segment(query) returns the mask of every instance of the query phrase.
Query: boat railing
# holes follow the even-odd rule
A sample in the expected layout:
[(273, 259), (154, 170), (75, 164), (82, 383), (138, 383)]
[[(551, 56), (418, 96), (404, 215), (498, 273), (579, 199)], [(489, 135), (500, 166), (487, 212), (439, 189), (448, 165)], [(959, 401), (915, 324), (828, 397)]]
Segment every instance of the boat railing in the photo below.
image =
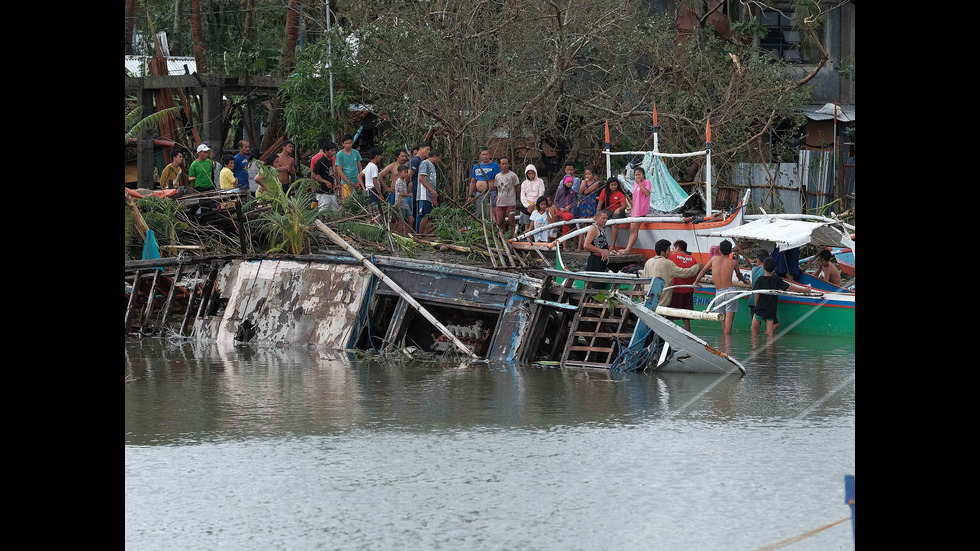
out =
[[(722, 296), (727, 297), (721, 302), (716, 303), (720, 297), (716, 294), (715, 298), (712, 299), (706, 307), (704, 311), (711, 312), (746, 296), (753, 295), (772, 295), (787, 296), (806, 297), (811, 298), (815, 297), (820, 298), (824, 297), (824, 293), (816, 290), (805, 293), (799, 292), (768, 289), (761, 289), (757, 290), (751, 290), (726, 293)], [(696, 287), (693, 285), (679, 285), (673, 287)]]

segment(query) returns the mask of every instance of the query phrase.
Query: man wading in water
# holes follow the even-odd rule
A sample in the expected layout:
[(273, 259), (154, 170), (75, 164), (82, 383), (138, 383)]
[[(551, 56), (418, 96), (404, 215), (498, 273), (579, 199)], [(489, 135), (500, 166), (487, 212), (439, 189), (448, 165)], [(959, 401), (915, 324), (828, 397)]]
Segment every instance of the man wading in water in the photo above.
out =
[[(738, 290), (733, 286), (732, 277), (734, 273), (739, 281), (749, 285), (739, 270), (737, 261), (729, 256), (732, 249), (732, 243), (724, 239), (720, 245), (720, 255), (711, 257), (694, 279), (694, 286), (700, 286), (700, 280), (708, 270), (712, 270), (712, 278), (716, 291), (716, 304), (719, 304), (733, 297)], [(716, 311), (725, 313), (725, 318), (723, 324), (723, 334), (730, 336), (735, 315), (738, 311), (738, 300), (734, 300)]]

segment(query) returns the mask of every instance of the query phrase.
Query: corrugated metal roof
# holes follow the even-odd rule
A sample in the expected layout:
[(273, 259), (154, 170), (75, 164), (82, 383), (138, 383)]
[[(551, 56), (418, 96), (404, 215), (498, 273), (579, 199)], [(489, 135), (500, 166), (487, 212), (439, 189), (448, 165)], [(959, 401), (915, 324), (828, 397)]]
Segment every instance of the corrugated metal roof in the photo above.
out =
[[(801, 110), (806, 117), (812, 120), (831, 120), (834, 118), (835, 106), (832, 102), (821, 105), (806, 105), (801, 107)], [(837, 120), (843, 122), (854, 122), (855, 118), (855, 105), (837, 105)]]
[[(187, 65), (187, 72), (191, 74), (197, 72), (195, 57), (166, 57), (169, 75), (184, 75), (185, 71), (184, 66)], [(125, 67), (133, 76), (138, 77), (147, 76), (150, 74), (148, 64), (150, 56), (132, 55), (125, 55)]]

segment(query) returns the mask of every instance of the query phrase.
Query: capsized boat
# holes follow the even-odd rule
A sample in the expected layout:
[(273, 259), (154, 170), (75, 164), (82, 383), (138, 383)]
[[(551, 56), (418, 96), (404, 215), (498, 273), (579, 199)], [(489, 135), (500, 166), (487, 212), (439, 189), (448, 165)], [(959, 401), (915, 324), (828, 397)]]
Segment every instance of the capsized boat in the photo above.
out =
[(709, 373), (718, 374), (745, 373), (745, 368), (736, 360), (648, 307), (650, 300), (645, 306), (635, 302), (628, 297), (613, 291), (612, 296), (623, 303), (639, 320), (630, 349), (636, 349), (635, 344), (639, 344), (642, 350), (642, 340), (645, 336), (639, 323), (641, 320), (652, 332), (654, 341), (647, 346), (654, 347), (655, 358), (651, 358), (656, 364), (649, 367), (654, 371)]

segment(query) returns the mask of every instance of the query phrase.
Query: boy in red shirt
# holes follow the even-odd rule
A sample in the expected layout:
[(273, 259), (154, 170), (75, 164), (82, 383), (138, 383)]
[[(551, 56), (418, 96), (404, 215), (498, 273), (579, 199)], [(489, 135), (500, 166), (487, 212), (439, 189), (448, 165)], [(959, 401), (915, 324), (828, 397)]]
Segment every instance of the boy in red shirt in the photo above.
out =
[[(685, 241), (678, 240), (673, 243), (673, 250), (670, 255), (670, 260), (680, 267), (685, 268), (698, 264), (693, 257), (686, 249), (687, 245)], [(690, 310), (694, 310), (693, 297), (693, 287), (678, 287), (673, 289), (671, 300), (670, 307)], [(674, 277), (671, 285), (691, 285), (694, 281), (694, 277)], [(691, 331), (690, 319), (683, 318), (683, 325), (686, 331)]]

